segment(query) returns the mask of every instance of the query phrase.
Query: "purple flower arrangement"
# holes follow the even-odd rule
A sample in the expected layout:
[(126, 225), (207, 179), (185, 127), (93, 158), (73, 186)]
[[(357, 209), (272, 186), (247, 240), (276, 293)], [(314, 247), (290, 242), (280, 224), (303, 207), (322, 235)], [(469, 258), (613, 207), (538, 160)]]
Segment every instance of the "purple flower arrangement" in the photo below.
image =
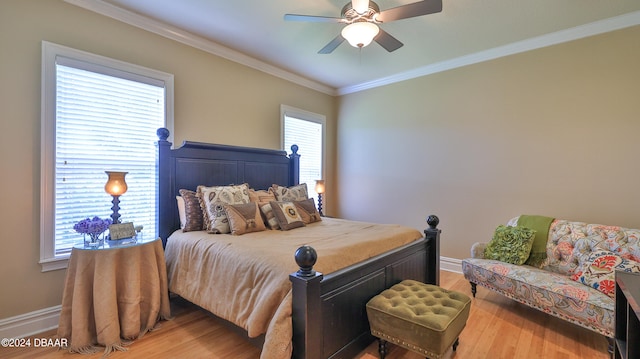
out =
[(74, 230), (79, 233), (87, 234), (93, 238), (95, 238), (108, 229), (108, 228), (112, 223), (112, 219), (101, 219), (95, 215), (92, 219), (88, 218), (80, 221), (74, 225)]

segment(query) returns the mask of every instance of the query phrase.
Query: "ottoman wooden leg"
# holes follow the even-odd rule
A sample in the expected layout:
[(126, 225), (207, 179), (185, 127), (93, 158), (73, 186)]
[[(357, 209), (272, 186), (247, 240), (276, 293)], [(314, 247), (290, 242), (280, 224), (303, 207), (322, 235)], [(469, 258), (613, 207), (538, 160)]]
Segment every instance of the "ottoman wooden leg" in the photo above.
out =
[(453, 351), (455, 352), (457, 348), (457, 347), (459, 344), (459, 338), (456, 338), (455, 342), (453, 344)]
[(387, 353), (387, 351), (386, 347), (387, 341), (379, 338), (378, 341), (378, 350), (380, 358), (380, 359), (384, 359)]

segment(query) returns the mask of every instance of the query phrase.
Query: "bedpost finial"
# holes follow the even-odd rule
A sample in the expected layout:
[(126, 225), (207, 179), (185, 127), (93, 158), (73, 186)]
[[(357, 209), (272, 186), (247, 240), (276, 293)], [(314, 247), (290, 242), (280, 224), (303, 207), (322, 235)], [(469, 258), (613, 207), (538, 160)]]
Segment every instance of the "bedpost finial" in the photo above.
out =
[(160, 141), (167, 141), (168, 138), (170, 133), (168, 129), (166, 128), (158, 128), (156, 132), (157, 135)]
[(290, 146), (292, 147), (291, 148), (292, 154), (298, 155), (297, 154), (297, 152), (299, 148), (298, 145), (294, 144)]
[(429, 215), (426, 220), (428, 224), (431, 229), (435, 229), (439, 223), (439, 218), (435, 215)]
[(295, 253), (295, 258), (296, 262), (300, 268), (297, 272), (298, 275), (302, 277), (312, 277), (317, 273), (313, 270), (313, 266), (317, 260), (317, 253), (313, 247), (305, 245), (298, 248)]

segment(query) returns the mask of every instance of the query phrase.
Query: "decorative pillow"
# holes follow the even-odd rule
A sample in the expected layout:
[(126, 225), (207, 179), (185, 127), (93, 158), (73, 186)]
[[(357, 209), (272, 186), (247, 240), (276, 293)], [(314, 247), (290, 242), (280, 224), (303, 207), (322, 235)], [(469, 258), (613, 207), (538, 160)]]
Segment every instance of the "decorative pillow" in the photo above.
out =
[(285, 187), (273, 184), (269, 191), (274, 194), (277, 201), (298, 201), (308, 199), (309, 197), (306, 183), (302, 184), (297, 185), (290, 187)]
[(279, 229), (277, 222), (273, 214), (269, 201), (276, 201), (274, 193), (270, 191), (264, 190), (259, 190), (249, 189), (249, 197), (251, 202), (256, 202), (261, 212), (261, 216), (266, 226), (271, 229)]
[(249, 193), (250, 202), (265, 203), (267, 203), (271, 201), (277, 201), (276, 197), (275, 197), (274, 193), (266, 190), (259, 190), (249, 189), (248, 195)]
[(534, 230), (520, 226), (512, 227), (500, 225), (496, 229), (493, 238), (487, 245), (484, 252), (484, 257), (488, 259), (492, 259), (514, 264), (521, 265), (526, 261), (530, 254), (535, 234)]
[(230, 228), (232, 235), (241, 235), (246, 233), (262, 231), (266, 229), (257, 203), (251, 202), (252, 203), (233, 205), (225, 204), (224, 207), (229, 223)]
[(241, 185), (223, 186), (208, 187), (202, 186), (198, 186), (197, 193), (203, 213), (205, 225), (208, 232), (213, 233), (230, 233), (230, 229), (227, 216), (224, 208), (224, 204), (244, 204), (250, 202), (248, 192), (249, 188), (246, 183)]
[(296, 207), (293, 202), (283, 201), (285, 202), (281, 202), (271, 201), (270, 204), (276, 219), (281, 230), (289, 230), (291, 229), (305, 226)]
[(321, 221), (321, 217), (317, 210), (314, 199), (310, 198), (302, 201), (295, 201), (294, 204), (298, 210), (300, 216), (305, 224)]
[(176, 196), (176, 198), (180, 222), (180, 228), (183, 229), (185, 225), (186, 221), (185, 205), (184, 200), (181, 196)]
[(264, 220), (266, 225), (271, 229), (276, 230), (280, 229), (280, 227), (274, 213), (270, 203), (259, 203), (259, 206)]
[(593, 252), (589, 255), (580, 257), (580, 264), (573, 275), (572, 279), (594, 288), (614, 299), (615, 293), (615, 270), (627, 272), (640, 272), (640, 263), (627, 259), (623, 258), (615, 253), (604, 250), (598, 250)]
[(200, 231), (205, 229), (203, 218), (203, 212), (200, 205), (200, 202), (197, 196), (196, 192), (189, 190), (184, 189), (180, 189), (179, 192), (184, 202), (185, 221), (182, 229), (184, 232), (195, 231)]

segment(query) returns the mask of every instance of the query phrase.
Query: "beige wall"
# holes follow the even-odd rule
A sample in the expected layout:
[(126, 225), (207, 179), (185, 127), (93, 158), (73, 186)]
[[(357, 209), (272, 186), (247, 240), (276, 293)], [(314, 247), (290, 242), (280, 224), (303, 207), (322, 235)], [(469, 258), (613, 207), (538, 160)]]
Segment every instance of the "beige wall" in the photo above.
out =
[(489, 240), (496, 226), (519, 214), (538, 214), (581, 221), (640, 228), (639, 144), (640, 124), (640, 26), (628, 29), (515, 55), (342, 97), (339, 111), (337, 165), (340, 214), (345, 218), (402, 223), (421, 229), (426, 227), (425, 216), (436, 213), (441, 219), (443, 256), (461, 259), (468, 257), (472, 242)]
[[(335, 125), (337, 99), (332, 97), (223, 59), (65, 3), (60, 0), (1, 0), (0, 5), (0, 76), (2, 80), (0, 99), (1, 166), (2, 170), (0, 216), (4, 225), (0, 237), (0, 287), (0, 319), (9, 317), (60, 304), (65, 270), (42, 273), (39, 263), (40, 169), (40, 95), (41, 41), (44, 40), (174, 74), (175, 78), (175, 143), (190, 140), (271, 148), (280, 148), (280, 103), (327, 115), (327, 159), (335, 160)], [(331, 161), (327, 167), (328, 180), (334, 177)]]

